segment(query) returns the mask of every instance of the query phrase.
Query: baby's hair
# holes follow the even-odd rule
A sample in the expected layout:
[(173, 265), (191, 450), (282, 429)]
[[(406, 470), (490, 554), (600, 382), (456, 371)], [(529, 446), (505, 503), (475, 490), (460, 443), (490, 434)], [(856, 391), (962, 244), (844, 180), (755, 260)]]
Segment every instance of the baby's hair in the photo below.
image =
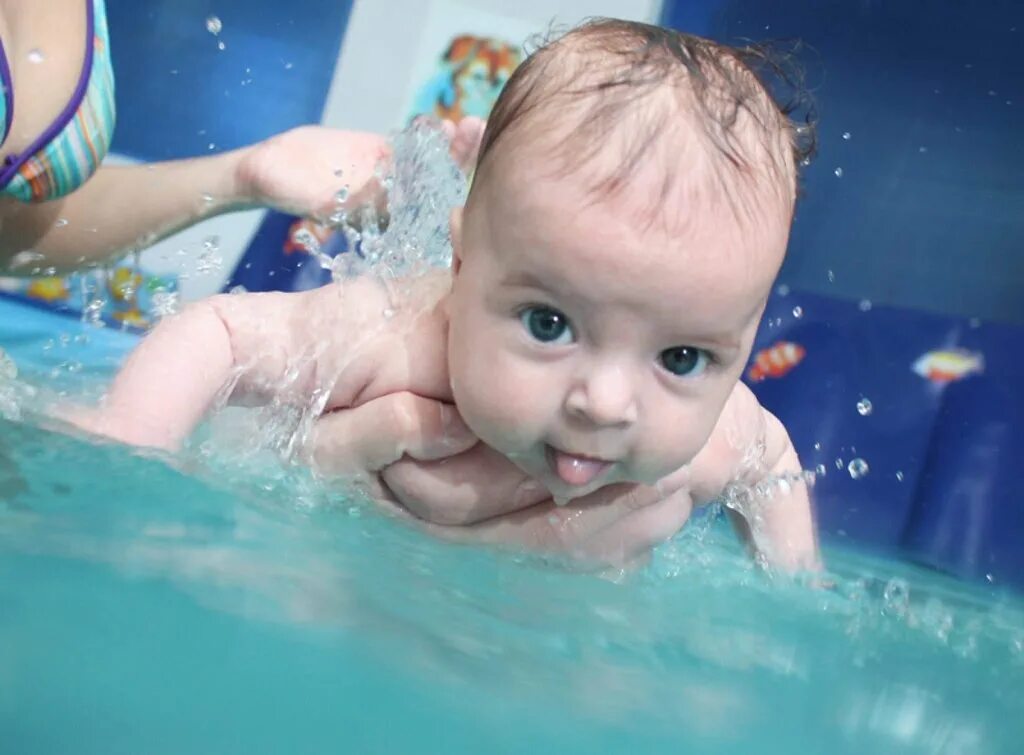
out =
[[(815, 111), (793, 56), (761, 45), (735, 47), (654, 25), (614, 19), (593, 18), (554, 39), (549, 35), (515, 71), (500, 95), (490, 115), (478, 158), (477, 175), (483, 172), (496, 147), (512, 133), (530, 127), (531, 141), (536, 143), (550, 123), (560, 123), (557, 152), (568, 172), (584, 165), (606, 148), (612, 135), (622, 137), (626, 153), (613, 172), (598, 177), (592, 189), (599, 195), (611, 194), (623, 187), (656, 143), (673, 133), (681, 121), (696, 122), (714, 156), (716, 179), (725, 187), (734, 187), (736, 176), (766, 175), (793, 200), (799, 167), (807, 164), (815, 151)], [(675, 178), (671, 165), (661, 186), (663, 196)]]

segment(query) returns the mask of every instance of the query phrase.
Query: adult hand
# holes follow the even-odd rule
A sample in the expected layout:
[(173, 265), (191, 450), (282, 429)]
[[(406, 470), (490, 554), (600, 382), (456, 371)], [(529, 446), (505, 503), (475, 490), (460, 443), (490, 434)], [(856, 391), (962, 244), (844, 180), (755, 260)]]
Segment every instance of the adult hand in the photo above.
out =
[[(390, 156), (390, 148), (385, 137), (372, 133), (340, 130), (321, 126), (302, 126), (283, 133), (245, 149), (237, 166), (238, 194), (251, 202), (293, 214), (327, 221), (337, 210), (382, 203), (383, 193), (376, 174), (378, 166)], [(451, 141), (452, 156), (464, 171), (474, 165), (483, 131), (483, 120), (467, 117), (457, 125), (447, 122), (441, 125)]]

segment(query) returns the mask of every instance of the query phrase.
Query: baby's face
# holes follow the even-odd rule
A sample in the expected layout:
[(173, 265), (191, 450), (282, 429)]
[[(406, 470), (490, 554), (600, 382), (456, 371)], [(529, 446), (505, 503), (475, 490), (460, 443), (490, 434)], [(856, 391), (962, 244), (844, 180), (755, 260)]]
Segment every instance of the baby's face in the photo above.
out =
[[(636, 222), (637, 213), (622, 200), (594, 201), (578, 178), (541, 179), (526, 160), (502, 172), (495, 168), (467, 211), (453, 214), (453, 236), (457, 260), (450, 300), (449, 364), (455, 401), (463, 418), (477, 435), (547, 487), (556, 498), (574, 498), (614, 482), (652, 483), (688, 463), (703, 448), (746, 362), (764, 302), (785, 249), (789, 217), (742, 232), (725, 203), (685, 219), (684, 230), (670, 230), (664, 221)], [(643, 192), (642, 177), (634, 180), (635, 196)]]

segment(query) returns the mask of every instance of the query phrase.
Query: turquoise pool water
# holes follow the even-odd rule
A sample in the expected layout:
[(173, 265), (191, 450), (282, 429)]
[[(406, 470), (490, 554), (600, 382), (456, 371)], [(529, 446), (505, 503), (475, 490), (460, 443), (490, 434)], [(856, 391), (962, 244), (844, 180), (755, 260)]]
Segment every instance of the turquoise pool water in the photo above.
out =
[(342, 495), (319, 492), (303, 475), (249, 462), (189, 463), (181, 471), (164, 462), (5, 420), (0, 437), (0, 751), (16, 753), (346, 752), (771, 753), (815, 752), (1010, 753), (1024, 734), (1024, 602), (1010, 594), (960, 583), (908, 566), (833, 548), (826, 553), (836, 586), (825, 591), (773, 582), (750, 566), (722, 522), (704, 521), (662, 548), (645, 570), (616, 578), (573, 572), (543, 560), (439, 543)]

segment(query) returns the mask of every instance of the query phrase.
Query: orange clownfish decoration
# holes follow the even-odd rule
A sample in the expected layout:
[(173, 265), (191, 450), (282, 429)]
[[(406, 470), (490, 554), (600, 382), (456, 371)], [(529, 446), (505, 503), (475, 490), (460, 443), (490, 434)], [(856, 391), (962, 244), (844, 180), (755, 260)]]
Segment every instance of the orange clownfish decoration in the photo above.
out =
[(984, 372), (984, 359), (982, 354), (961, 349), (943, 349), (930, 351), (918, 358), (912, 365), (912, 370), (922, 377), (934, 383), (944, 384), (963, 379), (970, 375)]
[(747, 378), (754, 382), (759, 382), (767, 378), (782, 378), (802, 361), (806, 354), (805, 348), (798, 344), (787, 341), (780, 341), (756, 353), (753, 363), (747, 372)]

